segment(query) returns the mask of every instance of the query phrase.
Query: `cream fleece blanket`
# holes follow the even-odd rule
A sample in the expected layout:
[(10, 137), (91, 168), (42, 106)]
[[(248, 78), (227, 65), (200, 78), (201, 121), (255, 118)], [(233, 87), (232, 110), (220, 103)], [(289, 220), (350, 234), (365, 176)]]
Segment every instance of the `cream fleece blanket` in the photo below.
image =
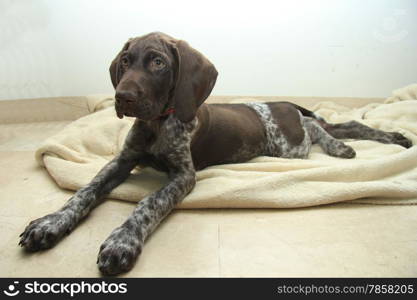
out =
[[(357, 151), (357, 157), (351, 160), (331, 157), (323, 153), (318, 146), (314, 146), (309, 158), (304, 160), (267, 157), (259, 157), (245, 163), (212, 166), (197, 173), (197, 183), (194, 189), (178, 207), (183, 208), (283, 208), (312, 206), (344, 201), (355, 200), (362, 203), (385, 204), (417, 204), (417, 146), (406, 149), (397, 145), (388, 145), (370, 141), (347, 141)], [(120, 151), (133, 119), (128, 117), (120, 121), (116, 116), (111, 97), (90, 98), (89, 105), (91, 111), (99, 110), (81, 118), (67, 126), (63, 131), (47, 140), (36, 152), (37, 161), (45, 167), (60, 187), (72, 190), (76, 190), (88, 183), (104, 164)], [(312, 109), (331, 123), (357, 120), (369, 126), (387, 131), (398, 131), (413, 141), (417, 145), (417, 84), (393, 92), (393, 96), (383, 103), (373, 103), (360, 108), (353, 109), (331, 102), (320, 102)], [(130, 177), (110, 194), (111, 198), (132, 201), (138, 201), (167, 182), (165, 175), (149, 168), (135, 170)]]

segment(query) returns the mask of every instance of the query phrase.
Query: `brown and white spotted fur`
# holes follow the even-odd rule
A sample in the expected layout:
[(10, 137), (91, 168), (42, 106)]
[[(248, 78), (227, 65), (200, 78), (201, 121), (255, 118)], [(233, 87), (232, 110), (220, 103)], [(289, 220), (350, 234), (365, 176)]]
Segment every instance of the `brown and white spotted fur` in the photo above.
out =
[(178, 203), (183, 200), (196, 184), (195, 172), (211, 165), (242, 162), (261, 155), (290, 158), (307, 158), (312, 144), (317, 143), (329, 155), (345, 158), (354, 158), (355, 151), (338, 139), (350, 138), (375, 140), (384, 143), (393, 143), (411, 148), (411, 142), (399, 133), (390, 133), (370, 128), (355, 121), (339, 124), (331, 124), (302, 107), (286, 102), (231, 104), (203, 104), (215, 84), (217, 72), (213, 65), (201, 54), (184, 42), (160, 33), (153, 33), (145, 36), (129, 40), (111, 64), (110, 73), (116, 92), (116, 109), (118, 117), (133, 116), (137, 118), (127, 137), (122, 151), (101, 170), (88, 185), (76, 192), (60, 210), (30, 222), (21, 235), (19, 244), (29, 251), (35, 251), (52, 247), (65, 235), (72, 231), (81, 220), (104, 199), (107, 194), (126, 179), (135, 166), (149, 166), (168, 173), (169, 182), (159, 190), (140, 200), (137, 206), (125, 222), (113, 231), (100, 247), (97, 261), (98, 267), (103, 274), (116, 274), (130, 270), (141, 252), (146, 239)]

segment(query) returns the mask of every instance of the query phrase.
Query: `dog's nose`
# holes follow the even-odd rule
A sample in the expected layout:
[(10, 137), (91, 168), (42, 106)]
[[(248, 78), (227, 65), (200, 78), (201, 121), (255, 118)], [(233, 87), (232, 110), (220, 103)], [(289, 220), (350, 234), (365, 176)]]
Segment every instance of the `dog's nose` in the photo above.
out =
[(117, 91), (115, 97), (117, 103), (120, 104), (121, 102), (131, 104), (129, 103), (134, 103), (136, 98), (137, 98), (137, 94), (136, 96), (134, 92), (124, 90), (120, 91)]

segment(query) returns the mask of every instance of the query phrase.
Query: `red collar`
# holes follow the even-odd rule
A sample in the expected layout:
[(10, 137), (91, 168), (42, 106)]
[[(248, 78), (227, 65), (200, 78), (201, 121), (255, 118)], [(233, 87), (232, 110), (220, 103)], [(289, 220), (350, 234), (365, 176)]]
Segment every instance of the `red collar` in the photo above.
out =
[(165, 116), (167, 116), (175, 112), (175, 109), (171, 107), (172, 108), (169, 108), (164, 112), (154, 119), (155, 120), (159, 119)]

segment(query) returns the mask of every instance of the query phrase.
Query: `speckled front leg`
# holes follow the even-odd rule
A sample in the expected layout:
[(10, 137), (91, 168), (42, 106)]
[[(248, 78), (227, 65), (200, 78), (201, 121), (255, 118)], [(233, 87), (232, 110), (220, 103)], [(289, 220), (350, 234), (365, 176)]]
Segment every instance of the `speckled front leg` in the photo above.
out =
[(103, 196), (107, 194), (129, 176), (130, 172), (135, 167), (135, 161), (121, 154), (108, 163), (94, 178), (89, 184), (76, 192), (67, 202), (62, 208), (55, 212), (38, 219), (31, 221), (20, 236), (21, 238), (19, 244), (29, 251), (36, 251), (49, 248), (53, 246), (65, 235), (72, 231), (75, 226), (102, 200)]
[(109, 275), (113, 275), (130, 270), (141, 252), (146, 239), (154, 230), (157, 226), (188, 193), (192, 190), (195, 185), (195, 171), (190, 150), (190, 144), (192, 132), (195, 127), (195, 122), (183, 123), (171, 116), (162, 126), (158, 140), (151, 146), (151, 154), (157, 156), (166, 165), (169, 170), (169, 183), (158, 191), (141, 200), (131, 215), (120, 227), (116, 228), (104, 242), (101, 247), (98, 256), (97, 262), (99, 270), (104, 274)]
[(172, 181), (167, 185), (155, 193), (141, 200), (131, 216), (119, 227), (114, 230), (101, 246), (97, 261), (99, 270), (104, 274), (109, 275), (113, 275), (130, 270), (141, 252), (146, 239), (153, 231), (157, 226), (187, 194), (191, 191), (195, 184), (195, 174), (192, 172), (182, 172), (174, 175)]

